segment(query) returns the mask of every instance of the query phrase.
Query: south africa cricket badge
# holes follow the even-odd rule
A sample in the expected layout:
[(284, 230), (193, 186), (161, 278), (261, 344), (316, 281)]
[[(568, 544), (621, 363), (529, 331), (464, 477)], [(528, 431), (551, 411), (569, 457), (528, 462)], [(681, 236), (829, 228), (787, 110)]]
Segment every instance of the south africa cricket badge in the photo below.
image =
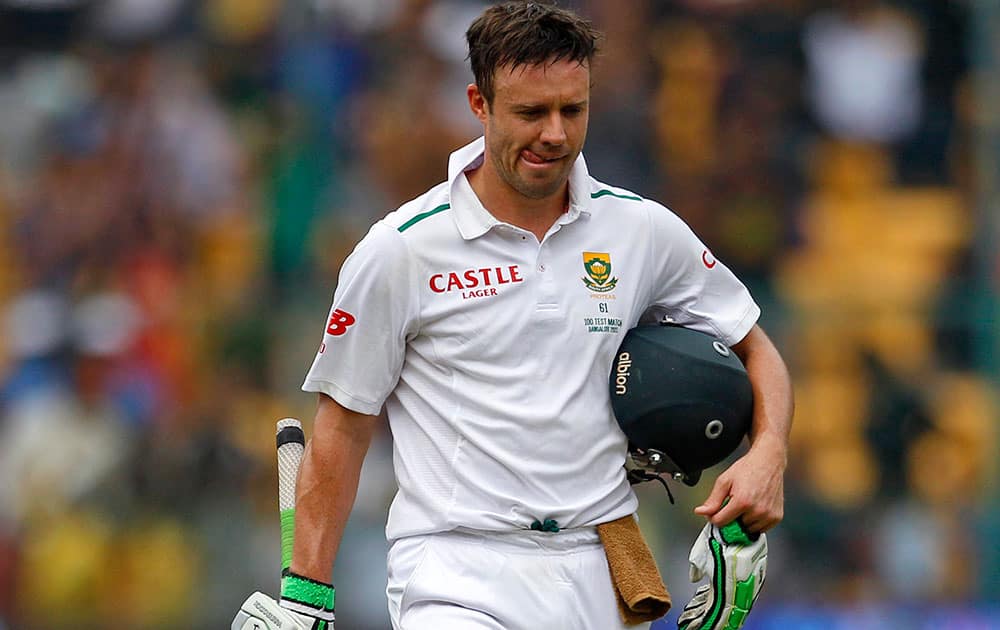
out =
[(598, 293), (605, 293), (614, 290), (618, 280), (616, 277), (612, 277), (612, 268), (610, 254), (601, 252), (583, 252), (583, 265), (587, 275), (586, 277), (581, 278), (587, 288)]

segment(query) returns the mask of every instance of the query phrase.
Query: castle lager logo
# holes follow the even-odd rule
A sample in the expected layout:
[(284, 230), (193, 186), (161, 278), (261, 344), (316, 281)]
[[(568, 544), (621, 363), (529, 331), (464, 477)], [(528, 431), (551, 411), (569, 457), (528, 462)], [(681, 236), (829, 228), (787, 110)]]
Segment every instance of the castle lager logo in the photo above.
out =
[(472, 268), (462, 271), (455, 271), (432, 274), (427, 282), (431, 291), (438, 294), (456, 292), (460, 291), (463, 299), (493, 297), (498, 295), (498, 287), (508, 284), (524, 282), (518, 265), (510, 265), (505, 267), (499, 266), (494, 267)]
[(611, 276), (612, 267), (611, 264), (610, 254), (598, 252), (583, 252), (583, 265), (588, 277), (581, 278), (588, 289), (595, 292), (604, 293), (612, 291), (616, 286), (618, 279)]

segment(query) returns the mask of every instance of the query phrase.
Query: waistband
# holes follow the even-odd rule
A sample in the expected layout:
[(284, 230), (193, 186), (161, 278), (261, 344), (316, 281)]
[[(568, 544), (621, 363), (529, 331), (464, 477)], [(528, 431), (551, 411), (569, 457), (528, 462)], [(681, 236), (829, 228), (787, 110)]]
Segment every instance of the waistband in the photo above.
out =
[(428, 535), (446, 540), (476, 544), (487, 544), (494, 548), (507, 549), (513, 552), (521, 551), (544, 552), (548, 551), (562, 553), (601, 544), (596, 526), (565, 529), (561, 529), (557, 532), (529, 530), (489, 531), (462, 528)]

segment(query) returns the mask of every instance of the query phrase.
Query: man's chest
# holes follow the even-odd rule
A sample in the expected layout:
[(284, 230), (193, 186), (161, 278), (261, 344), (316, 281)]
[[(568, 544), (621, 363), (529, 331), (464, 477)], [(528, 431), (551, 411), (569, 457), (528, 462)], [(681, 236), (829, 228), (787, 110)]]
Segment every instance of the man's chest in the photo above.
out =
[(541, 243), (515, 234), (494, 235), (425, 253), (422, 260), (420, 281), (420, 335), (462, 356), (511, 361), (524, 353), (543, 351), (555, 345), (580, 347), (598, 343), (604, 345), (604, 338), (617, 339), (630, 327), (646, 304), (646, 279), (642, 277), (642, 254), (627, 240), (616, 239), (610, 234), (556, 234)]

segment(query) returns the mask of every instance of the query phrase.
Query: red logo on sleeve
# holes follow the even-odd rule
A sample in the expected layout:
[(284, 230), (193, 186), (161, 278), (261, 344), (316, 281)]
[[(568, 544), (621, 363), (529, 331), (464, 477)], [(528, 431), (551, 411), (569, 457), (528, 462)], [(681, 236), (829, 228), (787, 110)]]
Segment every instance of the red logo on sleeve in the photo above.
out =
[(356, 322), (356, 318), (351, 314), (341, 309), (335, 309), (331, 314), (326, 332), (333, 336), (339, 336), (347, 332), (347, 328)]
[(712, 254), (708, 250), (704, 250), (702, 254), (702, 261), (706, 268), (711, 269), (715, 266), (717, 262)]

